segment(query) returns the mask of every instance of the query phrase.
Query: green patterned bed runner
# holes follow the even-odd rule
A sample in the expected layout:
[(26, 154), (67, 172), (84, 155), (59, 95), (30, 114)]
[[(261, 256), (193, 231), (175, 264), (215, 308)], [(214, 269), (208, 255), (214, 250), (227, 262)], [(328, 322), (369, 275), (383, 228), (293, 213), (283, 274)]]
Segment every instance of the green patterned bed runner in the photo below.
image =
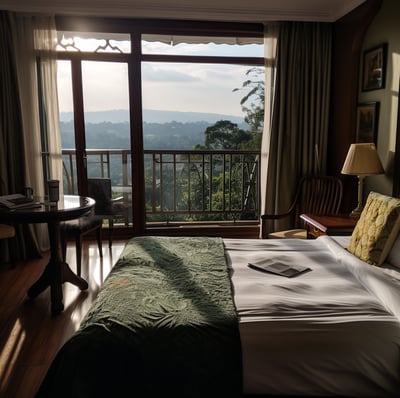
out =
[[(112, 271), (107, 278), (95, 302), (83, 321), (79, 330), (65, 345), (54, 362), (41, 391), (50, 391), (51, 384), (59, 393), (67, 389), (69, 394), (76, 394), (78, 390), (82, 395), (64, 395), (93, 397), (97, 394), (115, 394), (125, 391), (123, 396), (164, 396), (171, 394), (176, 397), (242, 396), (241, 350), (237, 316), (233, 302), (231, 284), (226, 264), (222, 238), (194, 237), (136, 237), (128, 242)], [(72, 370), (74, 381), (60, 388), (60, 379), (69, 378)], [(89, 386), (94, 377), (100, 387)], [(78, 376), (82, 372), (85, 380)]]

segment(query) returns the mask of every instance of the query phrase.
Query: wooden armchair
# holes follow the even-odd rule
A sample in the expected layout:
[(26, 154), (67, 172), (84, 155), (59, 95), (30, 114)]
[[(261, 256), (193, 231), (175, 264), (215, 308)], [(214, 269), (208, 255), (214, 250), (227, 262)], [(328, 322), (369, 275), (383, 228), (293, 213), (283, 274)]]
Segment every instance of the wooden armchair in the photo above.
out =
[[(342, 182), (338, 177), (328, 176), (306, 176), (301, 179), (293, 201), (288, 210), (280, 214), (265, 214), (261, 216), (262, 222), (262, 238), (297, 238), (306, 239), (307, 235), (306, 231), (303, 227), (300, 215), (304, 213), (308, 213), (316, 215), (331, 215), (338, 214), (342, 200), (343, 192)], [(288, 217), (293, 217), (293, 229), (266, 233), (264, 223), (265, 220), (276, 220), (285, 218)]]

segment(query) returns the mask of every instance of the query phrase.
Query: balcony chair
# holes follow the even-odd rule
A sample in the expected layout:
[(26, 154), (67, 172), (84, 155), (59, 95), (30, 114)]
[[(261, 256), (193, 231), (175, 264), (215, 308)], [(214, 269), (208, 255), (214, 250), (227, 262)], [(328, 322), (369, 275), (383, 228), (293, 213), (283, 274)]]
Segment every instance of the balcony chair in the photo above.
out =
[(84, 236), (95, 231), (100, 257), (102, 257), (102, 240), (103, 220), (108, 219), (109, 247), (111, 250), (112, 244), (112, 234), (114, 219), (116, 213), (114, 207), (116, 203), (120, 202), (122, 198), (112, 198), (111, 180), (108, 178), (88, 178), (88, 196), (92, 198), (96, 201), (93, 212), (78, 219), (64, 222), (61, 226), (61, 242), (63, 258), (65, 262), (67, 243), (68, 240), (75, 240), (76, 246), (76, 253), (77, 273), (80, 277), (81, 269), (82, 241)]
[[(307, 233), (303, 226), (300, 214), (307, 213), (317, 215), (333, 215), (338, 214), (342, 199), (343, 191), (342, 182), (338, 177), (328, 176), (306, 176), (301, 179), (293, 201), (291, 205), (287, 211), (280, 214), (265, 214), (261, 216), (262, 222), (262, 238), (292, 238), (307, 239)], [(282, 231), (275, 231), (270, 233), (266, 233), (264, 224), (266, 220), (274, 220), (283, 219), (287, 217), (292, 217), (294, 221), (293, 229)]]
[[(16, 233), (14, 226), (13, 226), (6, 224), (0, 224), (0, 240), (6, 239), (8, 240), (15, 237)], [(10, 261), (11, 265), (15, 265), (14, 254), (12, 249), (11, 247), (9, 251)]]

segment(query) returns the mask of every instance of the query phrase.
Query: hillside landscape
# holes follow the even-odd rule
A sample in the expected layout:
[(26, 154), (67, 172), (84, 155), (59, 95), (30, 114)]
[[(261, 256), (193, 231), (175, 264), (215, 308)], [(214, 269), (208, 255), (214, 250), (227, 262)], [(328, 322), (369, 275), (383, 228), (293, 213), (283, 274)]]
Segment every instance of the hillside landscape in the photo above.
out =
[[(228, 120), (237, 124), (239, 128), (248, 129), (242, 118), (236, 116), (207, 113), (143, 110), (144, 149), (193, 149), (197, 144), (204, 145), (205, 138), (204, 133), (206, 128), (221, 120)], [(87, 148), (106, 149), (122, 149), (129, 148), (129, 112), (125, 110), (110, 110), (112, 111), (85, 112), (86, 140)], [(74, 148), (74, 129), (72, 113), (63, 111), (60, 116), (60, 123), (62, 138), (62, 149)]]

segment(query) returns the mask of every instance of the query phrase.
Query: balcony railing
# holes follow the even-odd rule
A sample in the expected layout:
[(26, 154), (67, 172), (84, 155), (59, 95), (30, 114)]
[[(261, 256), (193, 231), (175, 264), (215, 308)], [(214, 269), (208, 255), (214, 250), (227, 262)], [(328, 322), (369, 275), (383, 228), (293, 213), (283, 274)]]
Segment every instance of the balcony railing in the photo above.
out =
[[(146, 220), (150, 223), (189, 222), (214, 222), (219, 221), (258, 220), (260, 189), (259, 179), (260, 173), (259, 151), (221, 150), (144, 150)], [(107, 177), (112, 179), (113, 193), (117, 196), (123, 196), (126, 204), (131, 207), (132, 189), (131, 166), (131, 155), (129, 150), (115, 149), (87, 149), (87, 168), (89, 177)], [(64, 169), (64, 193), (77, 194), (76, 152), (72, 149), (62, 150)]]

